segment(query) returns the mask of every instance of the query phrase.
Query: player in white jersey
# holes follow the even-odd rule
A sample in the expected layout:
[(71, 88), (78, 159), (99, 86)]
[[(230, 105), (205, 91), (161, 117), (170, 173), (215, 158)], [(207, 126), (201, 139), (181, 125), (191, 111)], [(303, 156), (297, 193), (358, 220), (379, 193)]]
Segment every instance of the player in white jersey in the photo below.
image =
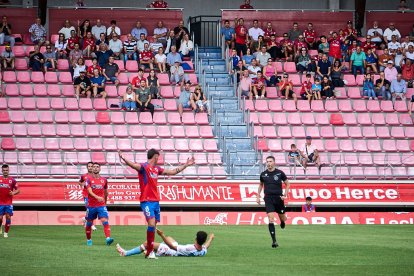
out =
[[(190, 257), (199, 257), (207, 255), (207, 249), (210, 247), (211, 243), (214, 238), (214, 234), (212, 232), (208, 238), (207, 232), (201, 231), (197, 232), (194, 244), (180, 245), (170, 236), (165, 236), (162, 230), (157, 229), (157, 234), (163, 239), (163, 243), (154, 243), (154, 249), (156, 252), (156, 256), (171, 256), (175, 257), (179, 256)], [(124, 250), (118, 243), (116, 247), (121, 256), (130, 256), (138, 254), (145, 252), (146, 248), (146, 242), (145, 242), (139, 246), (128, 251)]]

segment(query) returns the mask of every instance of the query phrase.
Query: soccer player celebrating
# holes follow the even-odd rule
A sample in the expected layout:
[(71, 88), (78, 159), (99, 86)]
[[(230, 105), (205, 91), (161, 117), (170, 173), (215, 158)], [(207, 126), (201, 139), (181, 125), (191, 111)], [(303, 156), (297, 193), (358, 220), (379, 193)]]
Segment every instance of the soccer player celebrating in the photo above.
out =
[(13, 208), (12, 201), (14, 196), (20, 193), (16, 180), (13, 177), (9, 176), (9, 166), (5, 163), (2, 167), (2, 175), (0, 178), (0, 232), (1, 234), (3, 216), (5, 215), (6, 219), (4, 235), (4, 238), (8, 238), (8, 233), (10, 228), (11, 222), (11, 216), (13, 216)]
[[(276, 236), (274, 222), (275, 221), (274, 212), (277, 212), (280, 220), (280, 226), (283, 230), (285, 227), (285, 222), (287, 219), (285, 212), (284, 200), (288, 198), (288, 195), (290, 184), (284, 172), (275, 168), (275, 158), (272, 156), (268, 156), (266, 159), (267, 170), (261, 173), (260, 178), (260, 182), (257, 195), (257, 202), (260, 206), (260, 195), (264, 187), (264, 199), (266, 211), (269, 221), (268, 227), (272, 240), (272, 247), (275, 248), (279, 246), (276, 240)], [(283, 194), (282, 183), (283, 181), (286, 185), (285, 193)]]
[[(161, 243), (154, 243), (154, 250), (157, 250), (156, 256), (172, 256), (199, 257), (207, 255), (207, 249), (209, 248), (214, 237), (212, 232), (208, 238), (207, 233), (203, 231), (199, 231), (196, 233), (195, 244), (179, 245), (172, 237), (164, 235), (163, 230), (157, 229), (157, 234), (162, 238), (163, 242)], [(142, 253), (147, 249), (147, 243), (145, 242), (138, 247), (137, 247), (128, 251), (124, 250), (118, 243), (116, 247), (121, 257), (122, 256), (130, 256)]]
[[(88, 172), (86, 174), (82, 175), (79, 181), (79, 184), (83, 189), (82, 193), (85, 205), (86, 211), (89, 209), (87, 209), (88, 205), (88, 190), (85, 184), (86, 179), (89, 178), (93, 178), (93, 162), (88, 162), (87, 165), (87, 170)], [(94, 226), (93, 224), (91, 228), (94, 232), (96, 229), (95, 224)], [(86, 215), (84, 219), (83, 217), (83, 221), (86, 227)]]
[(112, 244), (114, 240), (110, 237), (111, 231), (108, 220), (109, 218), (108, 211), (106, 205), (108, 193), (107, 188), (107, 179), (100, 176), (100, 165), (97, 163), (93, 163), (93, 177), (87, 177), (85, 181), (85, 185), (88, 191), (88, 201), (87, 214), (86, 218), (87, 220), (85, 230), (86, 231), (87, 243), (88, 246), (92, 246), (91, 232), (91, 228), (94, 220), (97, 218), (101, 221), (104, 228), (104, 232), (106, 237), (106, 243), (108, 246)]
[(188, 158), (186, 163), (174, 169), (164, 169), (158, 166), (157, 163), (159, 156), (159, 152), (154, 149), (150, 149), (147, 153), (147, 162), (143, 163), (134, 163), (126, 159), (122, 152), (120, 150), (119, 153), (120, 159), (124, 161), (129, 166), (137, 171), (139, 180), (141, 194), (140, 197), (140, 205), (148, 224), (147, 233), (147, 247), (146, 258), (151, 259), (156, 259), (154, 251), (154, 242), (156, 226), (156, 222), (160, 222), (160, 208), (159, 203), (160, 199), (157, 187), (158, 175), (175, 175), (181, 172), (186, 168), (194, 164), (195, 163), (194, 158)]

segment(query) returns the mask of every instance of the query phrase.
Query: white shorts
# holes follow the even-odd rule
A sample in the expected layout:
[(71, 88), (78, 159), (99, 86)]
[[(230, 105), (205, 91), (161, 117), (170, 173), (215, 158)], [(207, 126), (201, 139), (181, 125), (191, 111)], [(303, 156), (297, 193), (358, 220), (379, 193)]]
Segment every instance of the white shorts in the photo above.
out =
[[(161, 242), (156, 253), (157, 256), (177, 256), (177, 251), (174, 250), (169, 248), (167, 244)], [(176, 242), (175, 242), (172, 244), (176, 246), (179, 244)]]

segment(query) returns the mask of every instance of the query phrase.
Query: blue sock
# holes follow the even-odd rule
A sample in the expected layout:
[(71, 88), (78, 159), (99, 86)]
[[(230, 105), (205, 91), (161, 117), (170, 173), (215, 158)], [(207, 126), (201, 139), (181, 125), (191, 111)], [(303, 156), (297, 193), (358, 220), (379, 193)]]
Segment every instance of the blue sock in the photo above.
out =
[(137, 247), (132, 249), (128, 251), (127, 250), (125, 256), (129, 256), (138, 254), (142, 253), (141, 246), (139, 246)]

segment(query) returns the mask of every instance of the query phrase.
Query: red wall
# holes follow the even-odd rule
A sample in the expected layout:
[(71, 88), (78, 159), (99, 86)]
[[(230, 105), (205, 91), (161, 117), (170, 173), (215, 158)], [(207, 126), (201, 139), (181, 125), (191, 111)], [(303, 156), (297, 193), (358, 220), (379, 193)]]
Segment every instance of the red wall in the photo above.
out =
[(394, 22), (396, 27), (400, 32), (402, 36), (408, 35), (411, 30), (414, 23), (414, 12), (409, 13), (393, 12), (366, 12), (366, 30), (371, 29), (373, 21), (378, 21), (379, 25), (384, 31), (388, 26), (390, 22)]
[(6, 16), (8, 17), (8, 21), (11, 25), (12, 29), (12, 32), (18, 34), (16, 33), (23, 34), (28, 33), (28, 30), (33, 23), (35, 22), (35, 18), (37, 17), (37, 8), (1, 8), (0, 11), (0, 16)]

